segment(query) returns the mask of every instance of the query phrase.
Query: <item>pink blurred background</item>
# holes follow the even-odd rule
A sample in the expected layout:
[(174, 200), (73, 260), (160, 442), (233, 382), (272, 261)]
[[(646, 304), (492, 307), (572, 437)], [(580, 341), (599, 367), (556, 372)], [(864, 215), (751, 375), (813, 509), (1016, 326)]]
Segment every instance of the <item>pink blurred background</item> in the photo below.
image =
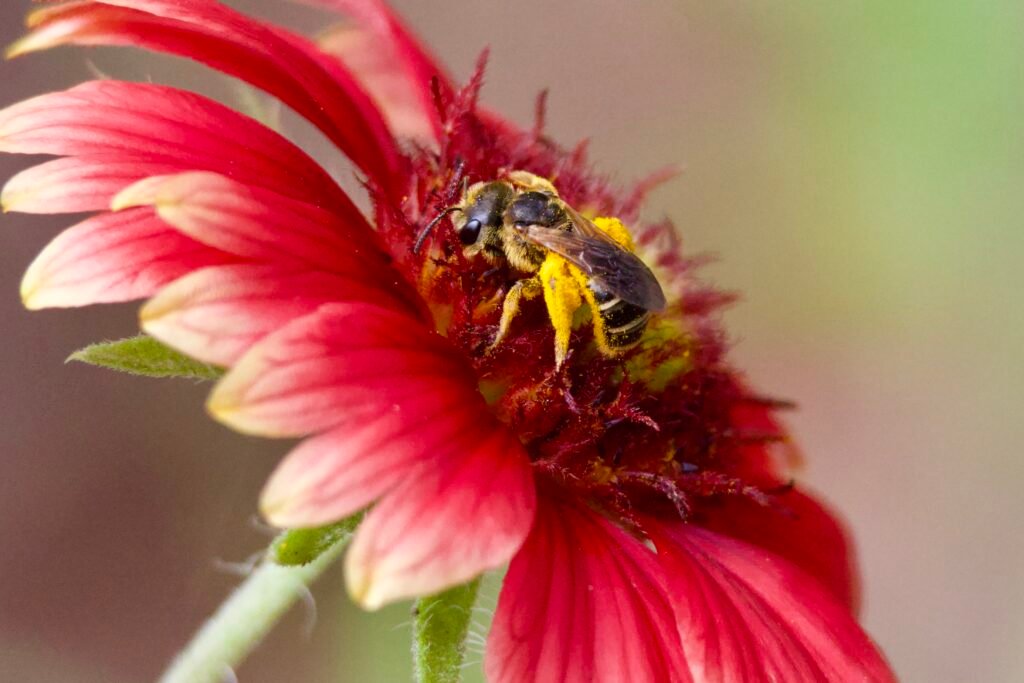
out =
[[(574, 0), (553, 5), (539, 0), (445, 4), (402, 1), (394, 3), (462, 79), (485, 43), (493, 49), (484, 100), (523, 123), (530, 121), (536, 91), (550, 86), (549, 129), (563, 143), (590, 136), (599, 165), (627, 181), (668, 163), (682, 163), (684, 175), (652, 196), (649, 216), (673, 216), (689, 250), (722, 254), (707, 276), (745, 297), (726, 317), (736, 343), (733, 358), (763, 390), (800, 404), (789, 420), (809, 459), (804, 478), (846, 514), (859, 545), (866, 589), (864, 621), (905, 681), (1024, 681), (1024, 549), (1020, 540), (1024, 314), (1021, 310), (1024, 196), (1024, 43), (1020, 39), (1024, 5), (1009, 0), (975, 3), (727, 2)], [(242, 438), (208, 421), (201, 406), (206, 386), (126, 377), (63, 361), (71, 351), (92, 342), (134, 333), (134, 305), (27, 314), (18, 302), (18, 279), (36, 252), (71, 219), (9, 215), (2, 217), (0, 303), (4, 334), (0, 384), (0, 681), (150, 681), (239, 579), (219, 568), (217, 560), (239, 561), (266, 544), (267, 535), (251, 524), (259, 486), (286, 444)], [(303, 611), (295, 610), (239, 672), (240, 681), (388, 681), (409, 679), (407, 604), (367, 616), (349, 607), (336, 572), (317, 585), (318, 622), (308, 636)], [(0, 64), (0, 105), (86, 80), (92, 67), (128, 80), (148, 79), (193, 88), (237, 105), (240, 96), (229, 82), (187, 62), (115, 50), (62, 50)], [(231, 3), (310, 33), (325, 25), (325, 16), (275, 0)], [(0, 8), (0, 41), (15, 40), (27, 2), (6, 0)], [(285, 129), (331, 164), (322, 140), (289, 117)], [(6, 178), (29, 161), (3, 156), (0, 177)]]

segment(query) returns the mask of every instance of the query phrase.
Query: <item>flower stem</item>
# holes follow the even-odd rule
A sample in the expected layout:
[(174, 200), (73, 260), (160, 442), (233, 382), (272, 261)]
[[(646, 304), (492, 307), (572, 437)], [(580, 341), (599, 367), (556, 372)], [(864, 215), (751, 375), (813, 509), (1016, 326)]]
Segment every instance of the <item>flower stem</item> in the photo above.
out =
[(269, 558), (257, 567), (208, 620), (160, 678), (160, 683), (219, 683), (227, 679), (229, 674), (259, 643), (291, 605), (308, 593), (306, 588), (338, 558), (351, 535), (350, 531), (339, 537), (313, 560), (300, 566), (282, 566)]
[(461, 670), (465, 652), (465, 644), (472, 616), (472, 609), (477, 597), (480, 582), (479, 578), (436, 595), (418, 600), (414, 610), (414, 662), (417, 683), (457, 683), (461, 678)]

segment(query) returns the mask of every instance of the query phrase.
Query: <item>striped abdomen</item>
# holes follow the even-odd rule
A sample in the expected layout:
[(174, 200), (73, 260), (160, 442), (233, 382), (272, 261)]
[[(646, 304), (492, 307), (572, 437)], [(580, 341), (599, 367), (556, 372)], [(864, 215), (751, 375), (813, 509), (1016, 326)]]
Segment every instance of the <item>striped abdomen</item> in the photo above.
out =
[(591, 281), (589, 286), (594, 295), (594, 299), (598, 306), (598, 313), (606, 342), (611, 350), (620, 350), (628, 348), (640, 340), (645, 330), (650, 314), (646, 309), (626, 302)]

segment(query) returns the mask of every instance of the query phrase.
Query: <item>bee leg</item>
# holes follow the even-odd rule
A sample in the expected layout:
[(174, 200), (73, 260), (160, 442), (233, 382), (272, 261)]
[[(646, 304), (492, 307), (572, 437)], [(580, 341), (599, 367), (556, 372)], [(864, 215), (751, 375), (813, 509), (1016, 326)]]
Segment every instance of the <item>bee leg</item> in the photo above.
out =
[(553, 253), (549, 253), (540, 268), (538, 277), (543, 288), (545, 302), (550, 320), (555, 332), (555, 352), (556, 368), (560, 367), (567, 357), (572, 328), (573, 316), (582, 304), (583, 300), (578, 283), (572, 272), (573, 267), (563, 258)]
[(615, 356), (617, 351), (609, 342), (606, 332), (604, 322), (600, 313), (599, 305), (592, 291), (588, 285), (587, 277), (579, 269), (573, 268), (571, 273), (576, 281), (584, 301), (589, 305), (594, 333), (594, 337), (600, 352), (607, 356)]
[(528, 300), (534, 298), (543, 292), (538, 278), (531, 278), (517, 281), (509, 291), (504, 300), (501, 318), (497, 334), (489, 349), (493, 349), (501, 343), (509, 331), (512, 321), (518, 313), (521, 300)]

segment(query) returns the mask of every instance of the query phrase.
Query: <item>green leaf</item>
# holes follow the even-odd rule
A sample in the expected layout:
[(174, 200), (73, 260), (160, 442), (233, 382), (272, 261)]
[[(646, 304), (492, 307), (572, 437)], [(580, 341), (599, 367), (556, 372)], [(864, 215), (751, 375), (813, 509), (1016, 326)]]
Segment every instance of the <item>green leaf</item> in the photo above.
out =
[(67, 361), (77, 361), (123, 372), (150, 377), (183, 377), (204, 380), (213, 380), (218, 378), (225, 372), (222, 368), (202, 363), (176, 351), (149, 336), (141, 335), (134, 337), (115, 341), (92, 344), (70, 355)]
[(477, 597), (480, 582), (479, 578), (436, 595), (418, 600), (414, 609), (414, 660), (416, 679), (419, 683), (457, 683), (461, 678), (461, 670), (465, 652), (465, 643), (472, 617), (472, 609)]
[(277, 537), (271, 546), (270, 555), (276, 563), (283, 566), (302, 566), (314, 561), (324, 552), (333, 546), (340, 540), (351, 534), (362, 520), (363, 513), (359, 513), (339, 522), (319, 527), (294, 529), (286, 531)]

